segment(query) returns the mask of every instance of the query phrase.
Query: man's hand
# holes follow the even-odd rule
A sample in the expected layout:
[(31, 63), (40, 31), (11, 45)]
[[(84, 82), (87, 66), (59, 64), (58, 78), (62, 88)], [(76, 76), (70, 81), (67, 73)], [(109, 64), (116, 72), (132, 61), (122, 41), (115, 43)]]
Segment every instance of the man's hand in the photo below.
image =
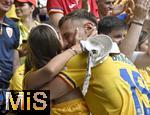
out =
[[(94, 25), (93, 28), (92, 28), (88, 31), (88, 35), (86, 36), (81, 35), (80, 30), (79, 28), (76, 28), (75, 32), (74, 37), (76, 41), (74, 42), (79, 43), (80, 41), (81, 40), (86, 40), (88, 38), (86, 37), (91, 37), (97, 35), (98, 31), (97, 33), (97, 29)], [(81, 31), (82, 31), (82, 30), (81, 29)]]
[[(149, 1), (149, 9), (147, 14), (146, 19), (144, 23), (143, 30), (147, 32), (148, 33), (150, 33), (150, 0)], [(149, 36), (150, 38), (150, 35)]]
[(146, 20), (149, 20), (150, 22), (150, 7), (149, 5), (149, 10), (147, 15)]
[(150, 0), (135, 0), (135, 4), (134, 15), (134, 20), (140, 21), (144, 21), (147, 16), (147, 14), (149, 10), (150, 4)]

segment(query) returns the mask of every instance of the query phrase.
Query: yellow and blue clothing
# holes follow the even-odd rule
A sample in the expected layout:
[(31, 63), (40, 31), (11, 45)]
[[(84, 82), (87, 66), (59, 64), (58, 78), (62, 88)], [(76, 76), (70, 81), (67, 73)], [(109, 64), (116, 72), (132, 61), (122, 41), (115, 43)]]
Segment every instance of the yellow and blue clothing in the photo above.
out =
[(122, 13), (118, 15), (117, 14), (117, 18), (123, 21), (125, 21), (127, 18), (128, 14), (124, 12)]
[[(98, 64), (98, 65), (92, 68), (92, 70), (89, 89), (85, 97), (87, 103), (89, 108), (93, 115), (142, 115), (146, 115), (150, 114), (150, 101), (149, 103), (150, 97), (150, 92), (147, 87), (147, 85), (144, 80), (141, 76), (138, 71), (132, 63), (132, 62), (127, 59), (123, 54), (118, 54), (120, 55), (115, 55), (111, 57), (109, 56), (102, 64)], [(76, 55), (79, 57), (74, 57), (68, 63), (69, 64), (66, 68), (63, 73), (68, 77), (70, 77), (75, 80), (76, 85), (82, 85), (83, 81), (80, 81), (80, 83), (77, 83), (80, 76), (80, 80), (84, 80), (85, 75), (84, 77), (81, 70), (80, 72), (79, 69), (81, 68), (86, 69), (86, 65), (83, 63), (86, 63), (85, 59), (80, 59), (80, 55)], [(78, 68), (78, 71), (73, 71), (70, 73), (69, 69), (74, 70), (74, 64), (76, 69)], [(83, 65), (78, 65), (81, 63)]]
[[(127, 21), (126, 20), (128, 16), (127, 12), (125, 11), (124, 10), (121, 14), (117, 15), (117, 18), (123, 21)], [(115, 6), (118, 5), (125, 5), (129, 2), (126, 0), (116, 0), (114, 4)]]
[(19, 36), (20, 36), (18, 27), (17, 26), (13, 21), (5, 16), (3, 20), (3, 23), (1, 23), (1, 27), (0, 30), (1, 28), (0, 41), (0, 82), (4, 83), (3, 87), (6, 88), (8, 88), (9, 83), (9, 79), (10, 80), (12, 76), (13, 64), (13, 59), (14, 49), (16, 49), (18, 47), (19, 43)]
[[(93, 107), (91, 109), (94, 115), (97, 115), (98, 113), (102, 113), (102, 115), (108, 114), (113, 115), (146, 115), (150, 114), (149, 111), (150, 107), (149, 100), (149, 91), (145, 82), (131, 61), (128, 60), (123, 54), (119, 55), (112, 56), (112, 58), (108, 58), (103, 64), (97, 66), (92, 69), (92, 77), (90, 82), (90, 86), (88, 92), (86, 96), (87, 104), (88, 102), (89, 107)], [(93, 105), (96, 103), (99, 103), (96, 105), (100, 105), (101, 109), (97, 109), (100, 108)]]
[(9, 80), (11, 79), (13, 72), (13, 70), (14, 50), (18, 47), (19, 43), (19, 36), (20, 36), (18, 27), (17, 26), (13, 21), (5, 16), (4, 15), (3, 21), (4, 22), (0, 23), (0, 88), (4, 90), (1, 90), (0, 93), (0, 114), (5, 113), (5, 98), (6, 90), (9, 86)]

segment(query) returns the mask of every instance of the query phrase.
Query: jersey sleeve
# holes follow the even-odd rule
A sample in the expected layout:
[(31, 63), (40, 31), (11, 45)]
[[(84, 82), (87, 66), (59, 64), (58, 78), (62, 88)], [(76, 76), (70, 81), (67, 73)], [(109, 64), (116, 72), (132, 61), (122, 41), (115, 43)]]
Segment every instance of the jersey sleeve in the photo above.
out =
[(48, 0), (47, 3), (47, 10), (49, 14), (52, 13), (62, 13), (63, 15), (64, 11), (64, 10), (61, 4), (61, 1), (59, 0)]
[(67, 75), (65, 73), (61, 72), (60, 74), (59, 72), (59, 77), (64, 80), (67, 84), (73, 88), (77, 88), (77, 86), (75, 82)]

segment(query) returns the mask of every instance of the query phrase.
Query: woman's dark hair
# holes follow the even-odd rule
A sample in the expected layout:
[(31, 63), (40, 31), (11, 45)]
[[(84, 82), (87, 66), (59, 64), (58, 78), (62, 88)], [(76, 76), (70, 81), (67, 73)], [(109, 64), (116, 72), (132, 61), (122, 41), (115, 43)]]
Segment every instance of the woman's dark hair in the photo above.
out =
[(32, 67), (30, 57), (31, 56), (27, 55), (25, 61), (25, 68), (24, 75), (26, 75), (26, 73), (32, 69)]
[(29, 68), (26, 64), (25, 68), (26, 66), (26, 72), (28, 72), (31, 67), (31, 66), (36, 68), (37, 69), (38, 69), (46, 65), (50, 59), (51, 59), (61, 52), (61, 46), (59, 40), (58, 35), (52, 26), (46, 25), (47, 24), (43, 24), (39, 25), (31, 30), (29, 36), (28, 41), (29, 49), (28, 60), (26, 60), (28, 65), (30, 65), (30, 67)]

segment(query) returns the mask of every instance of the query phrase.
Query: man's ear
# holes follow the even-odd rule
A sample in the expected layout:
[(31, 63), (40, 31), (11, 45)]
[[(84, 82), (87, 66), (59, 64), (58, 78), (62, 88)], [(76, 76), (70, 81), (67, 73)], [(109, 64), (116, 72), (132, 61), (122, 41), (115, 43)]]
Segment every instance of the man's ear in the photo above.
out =
[(35, 9), (35, 6), (33, 5), (31, 7), (32, 9), (32, 13)]
[(94, 26), (93, 23), (89, 22), (85, 23), (84, 26), (85, 31), (87, 31), (87, 32), (91, 30), (93, 27)]
[(84, 24), (84, 29), (85, 33), (87, 36), (88, 37), (91, 33), (95, 27), (95, 24), (91, 23), (92, 22), (88, 22)]

